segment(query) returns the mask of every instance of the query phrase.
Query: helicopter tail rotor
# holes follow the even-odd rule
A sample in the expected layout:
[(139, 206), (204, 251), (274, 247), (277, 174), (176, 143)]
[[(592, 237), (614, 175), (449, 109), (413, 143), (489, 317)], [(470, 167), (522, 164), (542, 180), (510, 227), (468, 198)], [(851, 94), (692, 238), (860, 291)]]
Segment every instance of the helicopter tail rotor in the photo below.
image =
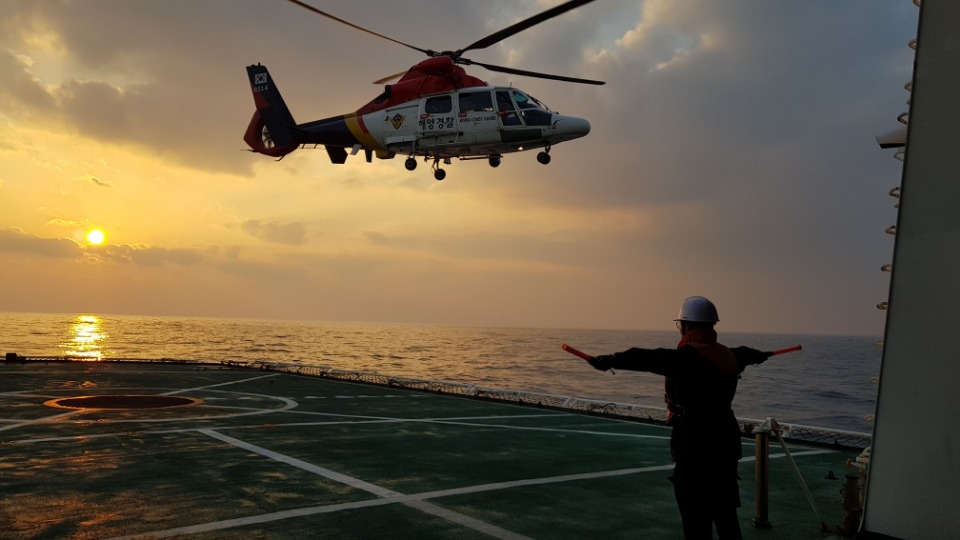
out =
[(258, 153), (278, 158), (282, 157), (291, 152), (297, 149), (297, 146), (277, 146), (264, 120), (259, 111), (255, 111), (248, 126), (243, 138), (252, 151)]
[(281, 157), (297, 149), (298, 143), (289, 128), (296, 124), (279, 91), (272, 80), (266, 67), (258, 64), (247, 67), (256, 109), (244, 135), (244, 140), (253, 151), (274, 157)]

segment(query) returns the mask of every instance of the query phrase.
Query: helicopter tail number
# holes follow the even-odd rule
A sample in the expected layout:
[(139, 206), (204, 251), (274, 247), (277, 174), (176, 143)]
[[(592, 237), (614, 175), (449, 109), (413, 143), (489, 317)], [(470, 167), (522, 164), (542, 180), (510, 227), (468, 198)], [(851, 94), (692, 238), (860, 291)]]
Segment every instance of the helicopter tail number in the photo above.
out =
[(274, 157), (281, 157), (297, 149), (298, 143), (289, 129), (296, 124), (280, 93), (265, 66), (259, 64), (246, 67), (253, 94), (256, 109), (245, 133), (244, 140), (253, 151)]

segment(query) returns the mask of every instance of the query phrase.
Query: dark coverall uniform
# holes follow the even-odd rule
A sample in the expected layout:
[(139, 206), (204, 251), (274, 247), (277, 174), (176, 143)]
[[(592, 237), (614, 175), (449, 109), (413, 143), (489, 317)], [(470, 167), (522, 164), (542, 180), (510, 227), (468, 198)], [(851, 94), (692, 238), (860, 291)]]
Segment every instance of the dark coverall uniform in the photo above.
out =
[(647, 349), (633, 348), (623, 352), (594, 357), (591, 363), (597, 369), (605, 370), (610, 368), (651, 372), (666, 376), (668, 411), (668, 424), (673, 426), (671, 437), (671, 457), (676, 464), (671, 478), (686, 540), (712, 539), (713, 523), (721, 540), (742, 538), (736, 509), (740, 506), (737, 466), (742, 456), (740, 428), (731, 406), (740, 372), (748, 365), (761, 363), (769, 357), (768, 353), (746, 347), (731, 349), (716, 343), (716, 334), (711, 330), (697, 336), (689, 332), (678, 349)]

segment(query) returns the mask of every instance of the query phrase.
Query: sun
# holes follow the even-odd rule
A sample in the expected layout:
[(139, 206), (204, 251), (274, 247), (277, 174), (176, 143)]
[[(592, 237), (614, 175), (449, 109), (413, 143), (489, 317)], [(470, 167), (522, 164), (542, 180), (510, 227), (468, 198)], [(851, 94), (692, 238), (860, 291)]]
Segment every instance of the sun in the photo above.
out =
[(102, 230), (97, 229), (93, 229), (88, 233), (86, 237), (88, 242), (96, 245), (101, 244), (105, 241), (105, 236)]

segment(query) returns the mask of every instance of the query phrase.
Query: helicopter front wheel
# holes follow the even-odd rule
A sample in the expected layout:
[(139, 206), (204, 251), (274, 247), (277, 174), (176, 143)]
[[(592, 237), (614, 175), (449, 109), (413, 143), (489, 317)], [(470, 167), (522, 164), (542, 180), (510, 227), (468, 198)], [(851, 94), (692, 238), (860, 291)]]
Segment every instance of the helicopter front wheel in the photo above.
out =
[(501, 163), (501, 156), (497, 155), (493, 156), (489, 156), (488, 161), (489, 165), (494, 168), (498, 167)]
[(415, 170), (417, 166), (417, 162), (415, 158), (413, 157), (408, 157), (405, 161), (404, 165), (406, 169), (406, 170), (411, 171)]
[(544, 165), (549, 164), (551, 160), (550, 154), (546, 151), (542, 151), (537, 154), (537, 161)]

